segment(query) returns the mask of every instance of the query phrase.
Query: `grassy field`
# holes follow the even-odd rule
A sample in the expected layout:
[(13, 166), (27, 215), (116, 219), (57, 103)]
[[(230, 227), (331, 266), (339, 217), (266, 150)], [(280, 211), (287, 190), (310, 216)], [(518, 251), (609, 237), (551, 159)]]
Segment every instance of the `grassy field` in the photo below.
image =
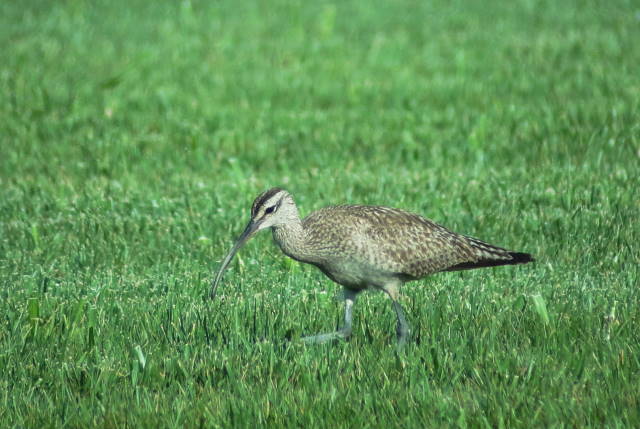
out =
[[(320, 1), (22, 1), (0, 2), (0, 427), (47, 427), (640, 427), (640, 224), (640, 6), (632, 1)], [(383, 294), (363, 295), (356, 307), (353, 340), (313, 347), (297, 341), (301, 336), (334, 329), (342, 319), (342, 303), (334, 298), (340, 289), (317, 270), (286, 259), (265, 232), (247, 245), (227, 273), (215, 303), (206, 299), (209, 281), (227, 250), (247, 222), (252, 198), (270, 186), (283, 186), (295, 196), (303, 215), (330, 203), (370, 203), (390, 205), (418, 212), (455, 230), (536, 256), (537, 264), (438, 275), (405, 286), (403, 302), (414, 335), (404, 354), (395, 353), (394, 312)]]

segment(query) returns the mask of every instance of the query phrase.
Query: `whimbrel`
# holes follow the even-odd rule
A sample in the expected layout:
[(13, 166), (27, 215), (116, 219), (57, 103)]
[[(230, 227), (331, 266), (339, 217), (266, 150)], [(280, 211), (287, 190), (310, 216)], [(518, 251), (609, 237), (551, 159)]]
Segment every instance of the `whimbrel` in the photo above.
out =
[(530, 254), (510, 251), (464, 235), (457, 234), (426, 218), (403, 210), (381, 206), (345, 205), (325, 207), (301, 219), (292, 196), (281, 188), (272, 188), (259, 195), (253, 202), (250, 221), (222, 263), (212, 284), (211, 299), (215, 297), (217, 287), (225, 270), (236, 253), (255, 233), (263, 229), (272, 228), (274, 240), (286, 255), (298, 261), (314, 265), (332, 280), (343, 286), (345, 302), (344, 326), (339, 331), (302, 338), (308, 342), (321, 342), (350, 337), (352, 330), (352, 310), (358, 294), (365, 289), (383, 290), (391, 299), (397, 318), (397, 337), (399, 346), (404, 344), (409, 334), (409, 327), (398, 299), (401, 285), (437, 272), (463, 270), (496, 266), (528, 263), (534, 260)]

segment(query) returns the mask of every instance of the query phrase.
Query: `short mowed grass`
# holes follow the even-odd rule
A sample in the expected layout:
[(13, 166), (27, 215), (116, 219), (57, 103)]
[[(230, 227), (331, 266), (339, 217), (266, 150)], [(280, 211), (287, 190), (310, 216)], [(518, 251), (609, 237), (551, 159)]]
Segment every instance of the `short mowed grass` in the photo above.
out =
[[(0, 427), (640, 427), (639, 207), (640, 203), (640, 6), (632, 1), (299, 1), (26, 1), (0, 3)], [(384, 294), (366, 294), (357, 302), (353, 340), (326, 345), (301, 345), (300, 336), (336, 329), (342, 319), (342, 304), (334, 297), (341, 289), (314, 268), (286, 259), (263, 232), (242, 250), (223, 281), (216, 302), (206, 299), (212, 275), (247, 221), (252, 198), (270, 186), (284, 187), (294, 195), (303, 215), (325, 205), (344, 203), (384, 204), (418, 212), (453, 229), (514, 250), (534, 253), (536, 264), (443, 274), (405, 285), (402, 302), (414, 333), (403, 353), (395, 352), (395, 313)]]

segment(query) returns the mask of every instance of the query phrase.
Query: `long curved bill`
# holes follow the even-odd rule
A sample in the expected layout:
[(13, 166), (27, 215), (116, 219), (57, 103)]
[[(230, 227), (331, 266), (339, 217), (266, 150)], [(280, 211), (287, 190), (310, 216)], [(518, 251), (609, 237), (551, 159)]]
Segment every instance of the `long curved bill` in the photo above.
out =
[(213, 301), (215, 297), (218, 285), (227, 267), (237, 252), (258, 229), (259, 224), (251, 220), (241, 235), (239, 236), (234, 245), (223, 261), (217, 273), (215, 278), (212, 282), (211, 287), (210, 297)]

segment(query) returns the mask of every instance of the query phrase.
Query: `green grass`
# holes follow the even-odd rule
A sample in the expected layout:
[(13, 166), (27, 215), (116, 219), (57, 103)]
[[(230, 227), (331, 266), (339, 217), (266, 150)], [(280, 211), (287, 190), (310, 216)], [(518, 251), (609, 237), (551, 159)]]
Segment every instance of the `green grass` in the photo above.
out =
[[(640, 148), (640, 8), (632, 1), (499, 2), (443, 1), (242, 1), (25, 1), (0, 3), (0, 427), (33, 427), (640, 427), (640, 319), (639, 266)], [(394, 313), (383, 294), (367, 294), (357, 303), (353, 341), (321, 346), (304, 346), (295, 339), (338, 326), (343, 306), (332, 298), (339, 289), (315, 269), (287, 260), (264, 233), (243, 249), (227, 274), (215, 302), (205, 300), (213, 271), (247, 220), (253, 197), (272, 185), (291, 190), (304, 214), (331, 203), (377, 203), (416, 211), (451, 228), (512, 249), (536, 254), (537, 264), (439, 275), (405, 286), (403, 302), (415, 336), (402, 357), (394, 351)]]

